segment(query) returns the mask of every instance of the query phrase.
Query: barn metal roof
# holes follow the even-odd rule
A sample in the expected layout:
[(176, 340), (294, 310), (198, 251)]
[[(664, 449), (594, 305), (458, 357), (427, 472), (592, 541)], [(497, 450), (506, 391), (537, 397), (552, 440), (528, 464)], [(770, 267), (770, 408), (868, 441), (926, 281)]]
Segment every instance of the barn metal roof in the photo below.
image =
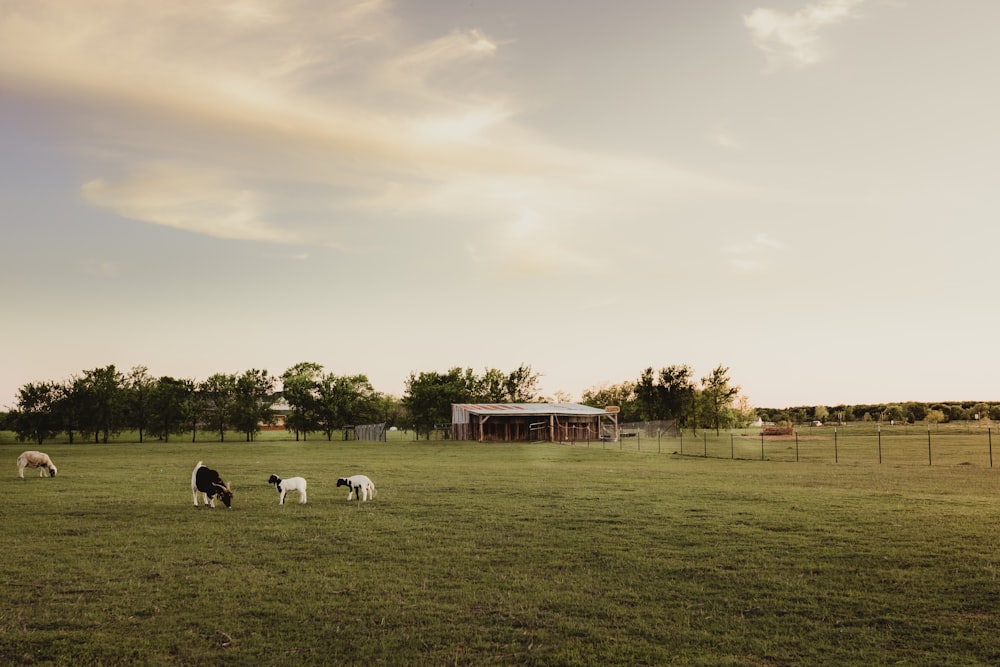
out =
[(453, 404), (453, 408), (457, 407), (470, 414), (482, 415), (533, 416), (565, 415), (590, 416), (607, 414), (605, 409), (573, 403), (490, 403), (486, 404)]

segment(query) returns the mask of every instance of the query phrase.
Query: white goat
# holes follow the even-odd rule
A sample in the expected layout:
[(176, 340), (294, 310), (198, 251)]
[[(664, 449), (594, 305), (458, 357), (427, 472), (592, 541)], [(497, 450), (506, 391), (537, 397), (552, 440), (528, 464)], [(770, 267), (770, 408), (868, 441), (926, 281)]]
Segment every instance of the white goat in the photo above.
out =
[(307, 480), (301, 477), (293, 477), (284, 479), (272, 474), (267, 483), (274, 484), (280, 495), (279, 504), (284, 504), (286, 494), (290, 491), (297, 491), (300, 497), (299, 504), (306, 504), (307, 500)]
[(356, 493), (359, 501), (366, 501), (374, 497), (375, 491), (375, 487), (373, 483), (367, 476), (359, 474), (344, 478), (345, 477), (338, 478), (337, 487), (344, 486), (349, 486), (348, 501), (351, 501)]
[(51, 477), (55, 477), (57, 473), (57, 468), (46, 453), (36, 451), (26, 451), (19, 455), (17, 459), (18, 473), (20, 478), (24, 479), (24, 468), (39, 468), (39, 477), (44, 477), (46, 470)]

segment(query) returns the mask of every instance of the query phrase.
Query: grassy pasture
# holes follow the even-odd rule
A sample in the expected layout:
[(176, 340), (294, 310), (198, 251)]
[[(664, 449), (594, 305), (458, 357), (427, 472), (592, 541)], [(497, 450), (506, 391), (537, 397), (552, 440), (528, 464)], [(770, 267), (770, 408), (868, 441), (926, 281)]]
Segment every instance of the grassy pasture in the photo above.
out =
[[(284, 665), (357, 663), (402, 665), (585, 664), (768, 665), (833, 664), (987, 665), (999, 663), (1000, 570), (997, 472), (984, 463), (937, 465), (736, 460), (578, 445), (485, 445), (445, 442), (273, 442), (44, 445), (60, 469), (59, 477), (17, 479), (14, 460), (25, 445), (0, 444), (0, 459), (9, 465), (0, 518), (3, 557), (0, 563), (0, 664)], [(189, 488), (191, 468), (198, 459), (219, 470), (235, 491), (233, 510), (193, 508)], [(266, 479), (270, 473), (309, 478), (309, 505), (279, 504)], [(337, 476), (367, 472), (379, 488), (374, 502), (348, 505)]]

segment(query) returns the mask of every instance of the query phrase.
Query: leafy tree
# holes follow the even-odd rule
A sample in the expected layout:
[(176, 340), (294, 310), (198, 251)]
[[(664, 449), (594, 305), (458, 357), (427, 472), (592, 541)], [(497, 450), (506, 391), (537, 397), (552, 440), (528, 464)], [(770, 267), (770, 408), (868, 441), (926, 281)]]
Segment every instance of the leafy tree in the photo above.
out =
[(926, 413), (924, 419), (928, 425), (941, 423), (947, 419), (943, 411), (938, 409), (929, 409)]
[(234, 426), (245, 434), (247, 443), (252, 441), (261, 428), (261, 424), (274, 424), (274, 415), (271, 409), (275, 379), (265, 370), (252, 369), (245, 372), (237, 379), (235, 389), (233, 414)]
[(224, 441), (225, 431), (233, 422), (235, 411), (235, 404), (237, 377), (233, 374), (218, 373), (209, 377), (200, 385), (198, 390), (205, 402), (205, 410), (212, 427), (219, 435), (220, 441)]
[(619, 423), (631, 422), (640, 420), (640, 412), (635, 397), (635, 387), (634, 383), (626, 381), (620, 384), (610, 385), (605, 384), (585, 390), (581, 398), (581, 403), (592, 407), (603, 408), (610, 406), (616, 406), (620, 407)]
[(138, 431), (139, 443), (144, 442), (144, 434), (150, 418), (150, 405), (151, 393), (156, 381), (149, 375), (148, 370), (145, 366), (137, 366), (132, 368), (125, 379), (123, 399), (125, 418), (128, 426)]
[(659, 371), (658, 388), (661, 413), (660, 419), (677, 419), (680, 426), (684, 428), (690, 415), (694, 409), (696, 389), (694, 379), (694, 371), (692, 367), (682, 364), (676, 364), (664, 368)]
[(332, 373), (321, 376), (317, 386), (317, 422), (321, 431), (331, 440), (333, 431), (360, 424), (376, 422), (378, 415), (379, 394), (373, 389), (366, 375), (341, 376)]
[(833, 408), (832, 413), (839, 423), (844, 423), (850, 421), (854, 421), (854, 411), (850, 406), (838, 405)]
[(365, 374), (340, 377), (337, 383), (338, 389), (336, 393), (340, 401), (340, 410), (344, 427), (349, 426), (372, 423), (376, 421), (377, 415), (376, 407), (378, 395)]
[(948, 418), (949, 421), (959, 421), (966, 418), (965, 410), (961, 404), (948, 404), (943, 410)]
[(85, 436), (83, 425), (85, 421), (86, 406), (84, 404), (85, 398), (81, 392), (82, 383), (79, 377), (74, 376), (58, 385), (58, 398), (53, 407), (57, 422), (65, 433), (70, 443), (74, 444), (77, 432)]
[(512, 403), (528, 403), (538, 400), (538, 382), (540, 378), (540, 374), (532, 371), (530, 365), (521, 364), (518, 368), (507, 374), (506, 381), (506, 399)]
[(387, 394), (377, 393), (373, 401), (372, 407), (375, 415), (372, 423), (385, 423), (387, 427), (398, 426), (403, 425), (406, 419), (406, 410), (401, 398)]
[(644, 369), (634, 387), (636, 414), (639, 420), (658, 420), (677, 419), (679, 424), (683, 427), (694, 409), (694, 397), (696, 390), (693, 379), (693, 369), (686, 365), (672, 365), (656, 371), (651, 367)]
[(39, 382), (23, 385), (18, 392), (17, 409), (10, 413), (10, 420), (18, 441), (31, 441), (40, 446), (47, 439), (55, 436), (60, 430), (57, 413), (54, 408), (60, 396), (59, 386), (52, 382)]
[(195, 383), (190, 380), (181, 380), (165, 376), (158, 379), (150, 388), (146, 408), (150, 434), (169, 442), (169, 435), (183, 433), (187, 427), (192, 396), (195, 392)]
[(184, 380), (189, 386), (190, 390), (184, 402), (183, 410), (191, 430), (191, 443), (196, 442), (199, 425), (205, 423), (205, 419), (210, 413), (210, 409), (208, 401), (206, 397), (201, 390), (201, 386), (193, 380)]
[(301, 433), (303, 441), (309, 432), (320, 430), (319, 419), (319, 402), (318, 387), (323, 368), (320, 364), (309, 362), (300, 362), (286, 370), (281, 377), (283, 385), (283, 396), (291, 409), (285, 420), (286, 429), (294, 431), (297, 442)]
[(124, 377), (112, 364), (107, 367), (84, 371), (84, 375), (74, 383), (74, 392), (78, 393), (81, 421), (80, 426), (81, 433), (94, 433), (94, 443), (100, 441), (106, 444), (112, 435), (120, 433), (124, 424)]
[(471, 370), (454, 367), (445, 373), (435, 372), (422, 372), (418, 375), (411, 372), (406, 382), (403, 403), (409, 414), (409, 420), (419, 436), (423, 432), (428, 438), (436, 424), (451, 423), (451, 404), (475, 402), (476, 376)]
[(537, 400), (537, 385), (540, 375), (532, 371), (529, 365), (522, 364), (515, 370), (507, 373), (495, 368), (487, 368), (481, 377), (470, 376), (471, 369), (465, 370), (465, 376), (470, 385), (471, 393), (470, 401), (488, 403), (527, 403)]
[(929, 409), (926, 404), (917, 402), (908, 402), (902, 405), (905, 418), (909, 423), (915, 423), (924, 420), (928, 410)]
[(814, 419), (822, 422), (826, 422), (829, 418), (830, 413), (827, 407), (819, 405), (815, 407), (813, 413)]
[(642, 371), (634, 387), (636, 411), (641, 421), (648, 421), (659, 420), (663, 411), (661, 405), (660, 392), (656, 382), (656, 378), (652, 367), (648, 367)]
[(734, 422), (734, 426), (738, 428), (745, 428), (751, 424), (756, 418), (755, 410), (750, 405), (748, 396), (742, 395), (737, 398), (736, 405), (732, 411)]
[(888, 405), (883, 413), (882, 420), (885, 421), (889, 421), (892, 423), (902, 423), (905, 419), (905, 414), (901, 406), (896, 404)]
[(729, 369), (720, 364), (707, 376), (701, 379), (702, 389), (704, 400), (705, 416), (708, 420), (707, 424), (715, 428), (717, 435), (720, 429), (720, 424), (726, 411), (731, 408), (734, 399), (740, 391), (740, 386), (730, 386), (730, 379), (727, 374)]

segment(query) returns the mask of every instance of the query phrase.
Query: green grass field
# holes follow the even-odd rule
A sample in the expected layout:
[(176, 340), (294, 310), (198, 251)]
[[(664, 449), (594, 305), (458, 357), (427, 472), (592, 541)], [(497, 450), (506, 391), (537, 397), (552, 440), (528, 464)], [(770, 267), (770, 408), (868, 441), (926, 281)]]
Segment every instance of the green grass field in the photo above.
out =
[[(746, 458), (728, 459), (728, 436), (719, 442), (719, 458), (702, 457), (696, 439), (684, 454), (580, 444), (485, 445), (447, 442), (241, 442), (43, 445), (61, 471), (58, 477), (17, 479), (15, 457), (28, 445), (0, 444), (8, 482), (0, 509), (3, 555), (0, 567), (0, 662), (5, 664), (288, 665), (316, 664), (481, 665), (675, 664), (680, 665), (987, 665), (1000, 663), (1000, 567), (997, 474), (983, 455), (958, 454), (955, 465), (921, 465), (919, 431), (909, 443), (918, 454), (877, 463), (876, 457), (793, 461), (788, 443), (771, 443), (783, 456), (759, 460), (760, 442), (751, 440)], [(199, 459), (219, 470), (235, 491), (233, 510), (192, 507), (190, 471)], [(279, 506), (277, 492), (265, 482), (271, 473), (308, 477), (310, 504)], [(349, 504), (335, 478), (357, 472), (369, 473), (379, 489), (374, 502)], [(967, 445), (952, 444), (980, 452), (979, 435)]]

